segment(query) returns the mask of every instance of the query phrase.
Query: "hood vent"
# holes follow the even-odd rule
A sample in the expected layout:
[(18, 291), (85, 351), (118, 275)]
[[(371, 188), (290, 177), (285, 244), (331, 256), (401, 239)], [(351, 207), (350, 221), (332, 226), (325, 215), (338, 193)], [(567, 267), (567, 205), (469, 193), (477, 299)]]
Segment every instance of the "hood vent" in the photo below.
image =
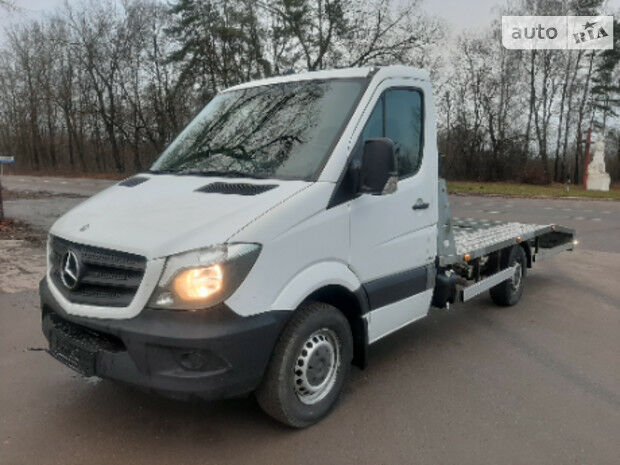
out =
[(119, 186), (130, 187), (134, 187), (147, 181), (151, 178), (147, 177), (141, 176), (134, 176), (123, 181), (118, 184)]
[(274, 184), (260, 184), (238, 183), (229, 183), (215, 182), (196, 189), (196, 192), (208, 193), (231, 194), (250, 196), (261, 194), (278, 186)]

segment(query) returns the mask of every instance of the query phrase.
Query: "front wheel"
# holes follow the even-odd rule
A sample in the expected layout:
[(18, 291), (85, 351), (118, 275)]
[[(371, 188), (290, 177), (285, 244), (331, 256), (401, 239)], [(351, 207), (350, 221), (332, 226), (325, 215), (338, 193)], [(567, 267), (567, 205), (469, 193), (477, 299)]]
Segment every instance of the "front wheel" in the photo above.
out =
[(515, 246), (511, 250), (508, 256), (506, 267), (516, 266), (513, 276), (507, 280), (490, 289), (490, 294), (494, 303), (501, 306), (513, 306), (519, 301), (523, 293), (525, 279), (527, 266), (527, 260), (525, 252), (523, 248), (519, 246)]
[(277, 420), (287, 425), (298, 428), (310, 426), (325, 417), (333, 407), (348, 376), (353, 353), (353, 342), (350, 326), (344, 315), (333, 306), (318, 302), (308, 302), (299, 308), (285, 328), (274, 350), (263, 380), (255, 394), (259, 404), (264, 411)]

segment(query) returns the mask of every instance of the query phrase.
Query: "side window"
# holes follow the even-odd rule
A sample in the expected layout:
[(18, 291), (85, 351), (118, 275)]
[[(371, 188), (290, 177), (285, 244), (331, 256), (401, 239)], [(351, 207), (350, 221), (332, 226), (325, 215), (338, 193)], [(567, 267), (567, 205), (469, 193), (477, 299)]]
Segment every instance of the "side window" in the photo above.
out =
[(399, 150), (399, 177), (404, 178), (414, 174), (419, 168), (422, 158), (423, 124), (423, 107), (421, 92), (411, 89), (390, 89), (385, 92), (377, 103), (362, 133), (362, 144), (367, 138), (386, 137), (391, 139)]
[(394, 89), (386, 91), (385, 98), (385, 136), (393, 140), (399, 150), (399, 177), (405, 177), (417, 172), (421, 161), (422, 123), (422, 104), (420, 92), (406, 89)]

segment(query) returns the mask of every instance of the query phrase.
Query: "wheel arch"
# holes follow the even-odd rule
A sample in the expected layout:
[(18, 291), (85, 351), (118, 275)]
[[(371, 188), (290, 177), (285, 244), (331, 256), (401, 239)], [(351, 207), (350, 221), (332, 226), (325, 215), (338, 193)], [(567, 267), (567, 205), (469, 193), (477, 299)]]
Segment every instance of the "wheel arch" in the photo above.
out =
[(362, 368), (366, 367), (368, 339), (366, 318), (362, 317), (369, 311), (367, 296), (358, 278), (345, 263), (337, 261), (323, 261), (312, 265), (297, 274), (285, 285), (272, 305), (272, 310), (296, 310), (303, 302), (312, 301), (322, 302), (334, 306), (343, 313), (349, 322), (354, 340), (354, 364)]
[(502, 268), (508, 265), (509, 258), (513, 250), (513, 249), (520, 248), (524, 251), (526, 258), (526, 268), (532, 268), (532, 262), (531, 245), (527, 242), (521, 242), (523, 243), (513, 245), (500, 250), (500, 261)]
[(352, 332), (354, 346), (353, 349), (353, 364), (363, 369), (367, 366), (368, 334), (367, 320), (363, 316), (368, 310), (368, 301), (364, 290), (360, 287), (357, 291), (353, 292), (343, 286), (337, 285), (327, 285), (315, 291), (304, 300), (320, 302), (331, 305), (344, 314), (348, 321)]

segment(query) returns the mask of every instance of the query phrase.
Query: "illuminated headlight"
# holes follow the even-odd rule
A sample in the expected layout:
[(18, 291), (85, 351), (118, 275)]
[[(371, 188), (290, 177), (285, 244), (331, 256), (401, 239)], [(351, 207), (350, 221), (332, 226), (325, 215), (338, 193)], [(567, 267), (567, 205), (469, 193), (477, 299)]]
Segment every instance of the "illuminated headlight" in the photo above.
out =
[(201, 301), (215, 294), (221, 290), (223, 286), (223, 278), (222, 267), (218, 264), (207, 267), (194, 268), (184, 271), (175, 277), (173, 284), (174, 291), (181, 300), (189, 302), (194, 301)]
[(150, 307), (192, 310), (206, 308), (222, 302), (232, 295), (245, 278), (253, 266), (261, 250), (261, 246), (257, 244), (245, 243), (234, 243), (196, 250), (168, 257), (159, 283), (149, 303)]

